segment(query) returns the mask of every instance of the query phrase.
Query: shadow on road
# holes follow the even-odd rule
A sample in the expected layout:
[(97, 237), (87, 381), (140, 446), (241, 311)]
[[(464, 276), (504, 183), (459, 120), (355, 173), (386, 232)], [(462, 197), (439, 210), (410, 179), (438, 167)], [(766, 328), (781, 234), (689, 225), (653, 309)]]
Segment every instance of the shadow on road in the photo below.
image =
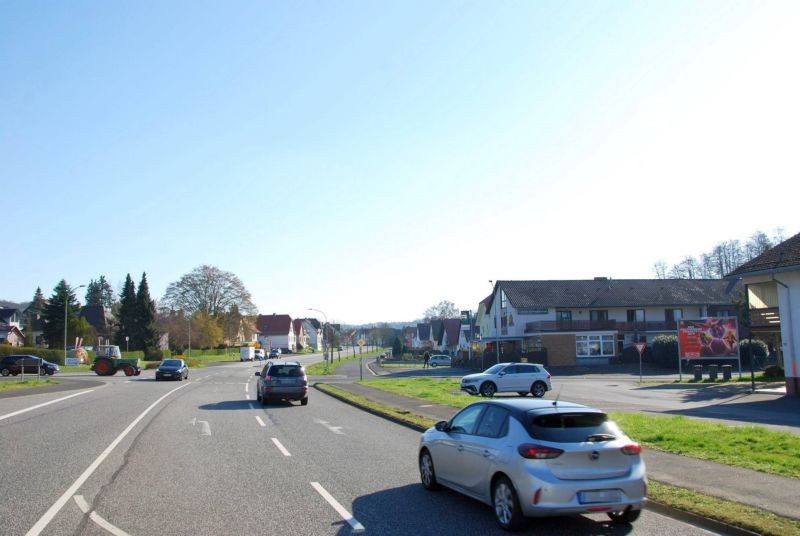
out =
[[(367, 534), (396, 535), (433, 535), (437, 536), (473, 534), (507, 534), (496, 524), (491, 507), (445, 488), (437, 492), (426, 491), (420, 484), (412, 484), (361, 496), (353, 501), (353, 515), (365, 528)], [(530, 519), (519, 534), (572, 535), (629, 535), (634, 528), (630, 525), (613, 525), (606, 518), (600, 521), (584, 516), (567, 516), (561, 517)], [(346, 523), (341, 526), (339, 534), (349, 536), (352, 532), (351, 527)]]

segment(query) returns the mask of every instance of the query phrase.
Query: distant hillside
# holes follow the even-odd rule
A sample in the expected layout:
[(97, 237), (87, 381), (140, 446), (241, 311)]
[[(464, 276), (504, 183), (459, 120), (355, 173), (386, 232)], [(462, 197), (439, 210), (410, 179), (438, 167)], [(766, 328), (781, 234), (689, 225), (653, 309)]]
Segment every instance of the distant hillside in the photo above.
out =
[(0, 300), (0, 308), (13, 308), (23, 310), (27, 307), (30, 302), (24, 302), (20, 303), (4, 300)]

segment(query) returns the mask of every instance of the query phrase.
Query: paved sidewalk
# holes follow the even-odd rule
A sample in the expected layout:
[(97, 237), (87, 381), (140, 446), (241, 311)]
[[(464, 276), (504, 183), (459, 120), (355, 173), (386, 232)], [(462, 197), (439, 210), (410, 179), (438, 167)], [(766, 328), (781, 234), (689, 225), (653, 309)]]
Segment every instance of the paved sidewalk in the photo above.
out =
[[(788, 478), (667, 453), (645, 448), (643, 456), (647, 469), (648, 477), (660, 482), (690, 489), (712, 496), (749, 505), (769, 511), (784, 517), (800, 520), (800, 479)], [(453, 408), (438, 405), (356, 384), (346, 378), (351, 374), (339, 375), (331, 381), (320, 378), (320, 383), (328, 383), (346, 391), (386, 405), (394, 407), (435, 420), (449, 420), (457, 410)]]

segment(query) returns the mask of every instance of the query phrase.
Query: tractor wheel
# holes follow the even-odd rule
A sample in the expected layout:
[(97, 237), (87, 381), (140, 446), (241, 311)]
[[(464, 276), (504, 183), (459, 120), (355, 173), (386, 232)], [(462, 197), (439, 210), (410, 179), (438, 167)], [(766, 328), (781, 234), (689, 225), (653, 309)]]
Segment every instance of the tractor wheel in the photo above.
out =
[(125, 376), (127, 376), (129, 377), (134, 375), (134, 370), (132, 366), (128, 365), (126, 365), (123, 369)]
[(110, 360), (103, 358), (96, 360), (94, 370), (97, 375), (104, 376), (111, 375), (115, 371)]

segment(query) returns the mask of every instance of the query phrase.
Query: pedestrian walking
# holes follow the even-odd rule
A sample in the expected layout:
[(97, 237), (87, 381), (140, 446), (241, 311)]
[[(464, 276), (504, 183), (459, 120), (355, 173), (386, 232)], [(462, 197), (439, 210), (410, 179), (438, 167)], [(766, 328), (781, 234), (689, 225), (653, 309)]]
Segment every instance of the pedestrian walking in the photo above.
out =
[(430, 357), (429, 353), (426, 351), (423, 356), (424, 362), (423, 368), (427, 368), (429, 367)]

